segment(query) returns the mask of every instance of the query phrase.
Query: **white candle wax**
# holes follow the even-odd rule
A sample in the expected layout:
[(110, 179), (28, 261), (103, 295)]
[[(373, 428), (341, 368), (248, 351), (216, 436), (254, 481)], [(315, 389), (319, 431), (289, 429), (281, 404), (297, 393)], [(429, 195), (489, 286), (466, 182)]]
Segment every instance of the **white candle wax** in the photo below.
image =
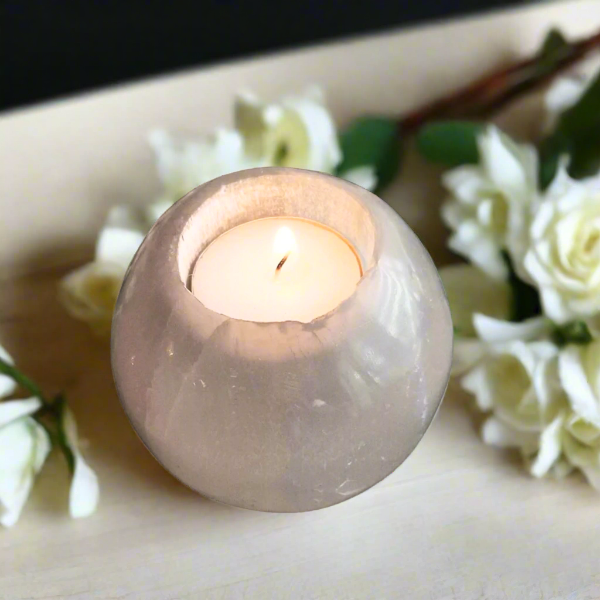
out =
[(292, 321), (309, 322), (331, 311), (352, 294), (362, 274), (362, 270), (357, 254), (347, 241), (334, 231), (316, 222), (297, 218), (272, 217), (247, 222), (224, 233), (211, 243), (199, 257), (192, 274), (192, 293), (209, 309), (233, 318), (257, 322), (272, 322)]

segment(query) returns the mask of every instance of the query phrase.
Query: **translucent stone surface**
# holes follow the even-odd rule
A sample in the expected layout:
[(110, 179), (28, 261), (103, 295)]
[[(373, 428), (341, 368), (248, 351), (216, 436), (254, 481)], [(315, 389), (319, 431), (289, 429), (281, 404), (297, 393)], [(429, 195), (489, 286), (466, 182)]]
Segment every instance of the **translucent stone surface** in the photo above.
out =
[[(182, 482), (209, 498), (236, 506), (258, 510), (288, 512), (312, 510), (335, 504), (366, 490), (396, 469), (414, 449), (435, 415), (445, 390), (451, 362), (452, 326), (447, 302), (435, 267), (419, 240), (391, 208), (368, 191), (331, 176), (293, 169), (265, 168), (230, 174), (195, 189), (164, 214), (149, 233), (129, 268), (115, 310), (112, 339), (112, 365), (119, 396), (135, 430), (155, 457)], [(255, 323), (233, 319), (208, 310), (188, 289), (193, 264), (205, 247), (221, 233), (248, 220), (274, 216), (293, 216), (316, 220), (340, 232), (357, 249), (365, 273), (352, 296), (333, 311), (311, 322)]]

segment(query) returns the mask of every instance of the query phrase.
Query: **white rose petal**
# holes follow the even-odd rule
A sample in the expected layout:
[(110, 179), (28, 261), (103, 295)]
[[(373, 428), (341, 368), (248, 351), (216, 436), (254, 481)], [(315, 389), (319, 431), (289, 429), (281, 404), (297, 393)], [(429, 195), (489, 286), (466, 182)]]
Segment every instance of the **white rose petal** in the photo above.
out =
[(527, 456), (538, 450), (539, 438), (538, 433), (517, 430), (495, 417), (490, 417), (485, 422), (482, 428), (482, 439), (486, 444), (502, 448), (520, 448)]
[(106, 227), (101, 230), (96, 245), (96, 260), (101, 263), (111, 263), (118, 266), (125, 272), (144, 238), (144, 234), (140, 231), (118, 228), (120, 227)]
[(314, 89), (309, 89), (304, 95), (286, 97), (276, 104), (264, 104), (251, 94), (245, 93), (238, 96), (235, 109), (236, 127), (243, 136), (245, 149), (249, 156), (271, 166), (288, 166), (332, 173), (335, 167), (341, 161), (341, 153), (334, 122), (323, 102), (322, 94)]
[(71, 518), (83, 518), (89, 516), (94, 513), (98, 505), (99, 499), (99, 484), (97, 476), (85, 461), (80, 453), (76, 423), (72, 413), (68, 408), (64, 408), (62, 415), (62, 424), (68, 444), (74, 456), (75, 461), (74, 470), (69, 497), (69, 507)]
[(565, 428), (575, 439), (584, 444), (590, 446), (596, 446), (600, 447), (600, 428), (586, 421), (576, 414), (572, 414), (565, 420)]
[(573, 471), (574, 467), (566, 458), (558, 459), (549, 471), (556, 479), (562, 479), (569, 475)]
[(586, 182), (571, 180), (563, 165), (534, 216), (530, 233), (530, 247), (524, 258), (524, 266), (532, 281), (539, 289), (545, 315), (559, 323), (592, 317), (600, 311), (600, 190)]
[(72, 518), (84, 518), (91, 515), (96, 511), (99, 500), (99, 485), (97, 476), (93, 470), (89, 467), (82, 457), (80, 453), (76, 453), (75, 458), (75, 469), (69, 495), (69, 510)]
[(585, 88), (585, 83), (583, 79), (570, 76), (558, 78), (547, 91), (544, 97), (545, 108), (550, 112), (559, 113), (563, 112), (574, 105), (580, 98)]
[(531, 474), (536, 477), (544, 477), (561, 455), (562, 449), (562, 433), (561, 429), (563, 424), (564, 418), (562, 414), (555, 418), (542, 432), (540, 439), (540, 444), (539, 451), (530, 469)]
[(498, 319), (482, 314), (477, 313), (473, 315), (473, 326), (479, 338), (485, 342), (498, 343), (520, 340), (527, 341), (543, 337), (551, 332), (551, 323), (543, 317), (534, 317), (521, 322), (512, 322)]
[(495, 345), (483, 361), (462, 378), (461, 383), (464, 389), (473, 394), (480, 409), (486, 411), (491, 411), (508, 426), (520, 431), (541, 432), (555, 417), (558, 410), (567, 406), (563, 392), (557, 384), (557, 359), (558, 349), (549, 342), (530, 342), (514, 341), (506, 344)]
[(589, 483), (595, 490), (600, 491), (600, 466), (580, 466), (581, 469)]
[(475, 366), (488, 352), (488, 348), (486, 344), (475, 338), (471, 338), (465, 339), (457, 336), (454, 340), (452, 365), (451, 372), (451, 376), (458, 376), (463, 374), (467, 371)]
[(114, 305), (127, 269), (153, 222), (153, 212), (159, 209), (154, 203), (145, 209), (139, 209), (123, 205), (113, 206), (108, 213), (105, 224), (97, 239), (94, 261), (75, 270), (62, 279), (60, 291), (60, 298), (67, 311), (74, 317), (88, 322), (95, 332), (105, 335), (110, 329)]
[(42, 405), (41, 401), (37, 398), (33, 397), (32, 398), (20, 400), (13, 400), (0, 402), (0, 428), (17, 419), (35, 413)]
[[(500, 241), (496, 239), (475, 220), (466, 216), (461, 216), (462, 222), (455, 229), (454, 233), (448, 238), (448, 247), (454, 252), (469, 259), (475, 265), (489, 276), (499, 280), (505, 280), (508, 276), (508, 268), (500, 253)], [(447, 203), (442, 208), (441, 214), (448, 227), (452, 228), (450, 222), (446, 217), (452, 205)]]
[[(0, 374), (0, 398), (2, 398), (10, 395), (16, 390), (17, 386), (12, 378), (4, 374)], [(14, 364), (12, 358), (4, 348), (0, 344), (0, 358), (5, 362), (12, 365)]]
[(87, 322), (98, 334), (107, 334), (110, 330), (113, 310), (126, 270), (121, 266), (111, 263), (92, 262), (68, 274), (61, 282), (60, 298), (67, 311), (74, 317)]
[(172, 206), (173, 202), (168, 200), (162, 200), (152, 203), (146, 207), (144, 212), (147, 223), (149, 227), (151, 226)]
[(116, 205), (110, 209), (103, 228), (100, 233), (96, 243), (95, 261), (105, 263), (113, 263), (126, 270), (149, 228), (145, 216), (144, 211), (124, 205)]
[(374, 190), (377, 185), (377, 178), (374, 166), (363, 166), (346, 171), (340, 175), (343, 179), (360, 186), (368, 190)]
[(474, 368), (461, 379), (461, 385), (466, 391), (474, 395), (479, 409), (483, 411), (488, 411), (493, 408), (495, 400), (495, 390), (490, 383), (486, 365), (481, 365)]
[(245, 148), (249, 156), (259, 158), (265, 155), (266, 150), (264, 144), (264, 134), (268, 124), (265, 117), (265, 105), (254, 93), (247, 91), (242, 91), (236, 96), (234, 107), (234, 118), (236, 128), (242, 133), (244, 140)]
[(588, 481), (596, 490), (600, 491), (600, 450), (596, 447), (591, 447), (580, 442), (571, 436), (565, 436), (563, 442), (565, 455), (572, 465), (580, 469), (584, 474)]
[(51, 448), (50, 441), (46, 432), (32, 417), (24, 417), (13, 421), (0, 429), (0, 524), (6, 527), (11, 527), (16, 523), (32, 488), (35, 476), (41, 468)]
[(145, 227), (145, 224), (142, 211), (134, 207), (127, 205), (115, 205), (110, 208), (106, 218), (104, 226), (107, 227), (113, 227), (128, 230), (138, 230), (143, 231)]
[(265, 165), (263, 160), (250, 158), (244, 151), (244, 141), (239, 131), (220, 129), (214, 135), (195, 138), (175, 137), (162, 130), (153, 131), (149, 137), (149, 142), (155, 153), (159, 175), (164, 185), (165, 190), (161, 200), (174, 202), (196, 187), (220, 176), (236, 171)]
[(459, 375), (474, 366), (488, 351), (487, 345), (480, 340), (475, 338), (476, 333), (473, 323), (474, 312), (482, 311), (502, 319), (508, 318), (510, 310), (511, 298), (510, 286), (505, 281), (493, 279), (477, 268), (471, 265), (462, 264), (446, 266), (440, 269), (440, 274), (446, 293), (450, 307), (455, 333), (455, 339), (453, 350), (452, 375)]
[(560, 469), (558, 465), (562, 459), (563, 445), (563, 427), (568, 406), (565, 394), (560, 385), (558, 373), (558, 348), (548, 341), (527, 342), (513, 341), (505, 344), (491, 344), (489, 353), (461, 380), (463, 387), (474, 395), (480, 409), (492, 414), (484, 424), (481, 434), (485, 443), (506, 448), (519, 448), (530, 465), (530, 474), (541, 478), (551, 470)]
[(503, 250), (508, 250), (517, 273), (522, 273), (522, 260), (527, 247), (528, 230), (532, 208), (537, 204), (537, 156), (532, 146), (517, 144), (491, 125), (478, 138), (480, 164), (476, 166), (462, 166), (445, 174), (442, 181), (452, 195), (442, 208), (442, 216), (446, 224), (453, 232), (449, 240), (449, 248), (464, 256), (492, 277), (502, 279), (507, 277), (508, 271), (501, 254)]
[(446, 266), (440, 269), (439, 273), (447, 295), (455, 331), (460, 337), (471, 337), (477, 335), (473, 323), (473, 314), (478, 313), (484, 313), (489, 316), (498, 319), (509, 319), (511, 303), (511, 290), (508, 283), (491, 278), (479, 269), (471, 265), (462, 264)]
[(547, 132), (554, 128), (561, 113), (570, 108), (580, 99), (591, 79), (587, 82), (583, 77), (571, 76), (556, 78), (544, 96), (544, 103), (546, 111), (546, 117), (543, 130)]
[(583, 347), (571, 345), (561, 351), (559, 359), (559, 373), (561, 382), (567, 394), (573, 411), (584, 420), (596, 427), (600, 427), (600, 397), (599, 393), (600, 361), (600, 340), (597, 340)]
[(496, 127), (489, 127), (487, 134), (480, 137), (478, 143), (482, 167), (494, 187), (500, 190), (526, 190), (529, 183), (527, 179), (528, 173), (523, 163), (521, 154), (526, 147), (520, 148), (506, 136), (502, 135)]

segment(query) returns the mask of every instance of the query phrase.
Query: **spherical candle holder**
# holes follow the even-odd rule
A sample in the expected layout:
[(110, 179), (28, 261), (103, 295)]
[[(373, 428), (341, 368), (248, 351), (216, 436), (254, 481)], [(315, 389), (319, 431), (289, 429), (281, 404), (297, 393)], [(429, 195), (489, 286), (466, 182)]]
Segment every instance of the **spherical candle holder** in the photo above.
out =
[[(431, 258), (415, 235), (390, 207), (370, 192), (348, 182), (316, 172), (279, 168), (263, 168), (229, 174), (196, 188), (167, 211), (151, 229), (128, 269), (116, 306), (112, 332), (112, 367), (120, 400), (136, 432), (160, 463), (183, 483), (206, 497), (237, 507), (274, 512), (299, 512), (327, 507), (357, 495), (389, 475), (407, 458), (428, 428), (440, 404), (448, 381), (452, 349), (452, 323), (443, 288)], [(295, 241), (282, 242), (281, 228), (296, 230)]]

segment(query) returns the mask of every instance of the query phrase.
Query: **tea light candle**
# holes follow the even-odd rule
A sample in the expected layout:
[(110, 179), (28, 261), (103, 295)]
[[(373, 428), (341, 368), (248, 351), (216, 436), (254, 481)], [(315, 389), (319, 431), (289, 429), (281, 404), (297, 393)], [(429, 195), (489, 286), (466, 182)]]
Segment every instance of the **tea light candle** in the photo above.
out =
[(199, 187), (173, 205), (150, 230), (128, 269), (114, 312), (111, 357), (116, 387), (124, 409), (139, 436), (164, 467), (191, 488), (208, 497), (237, 507), (278, 512), (294, 512), (326, 507), (351, 498), (385, 478), (403, 462), (423, 436), (439, 406), (448, 380), (452, 350), (452, 327), (449, 309), (437, 271), (419, 240), (393, 210), (373, 194), (346, 181), (315, 172), (278, 168), (266, 168), (233, 173)]
[(233, 318), (257, 322), (297, 321), (307, 323), (331, 311), (352, 294), (362, 274), (359, 259), (347, 241), (334, 231), (316, 222), (303, 219), (274, 217), (256, 220), (238, 226), (224, 233), (208, 246), (198, 259), (192, 275), (192, 293), (209, 309)]

